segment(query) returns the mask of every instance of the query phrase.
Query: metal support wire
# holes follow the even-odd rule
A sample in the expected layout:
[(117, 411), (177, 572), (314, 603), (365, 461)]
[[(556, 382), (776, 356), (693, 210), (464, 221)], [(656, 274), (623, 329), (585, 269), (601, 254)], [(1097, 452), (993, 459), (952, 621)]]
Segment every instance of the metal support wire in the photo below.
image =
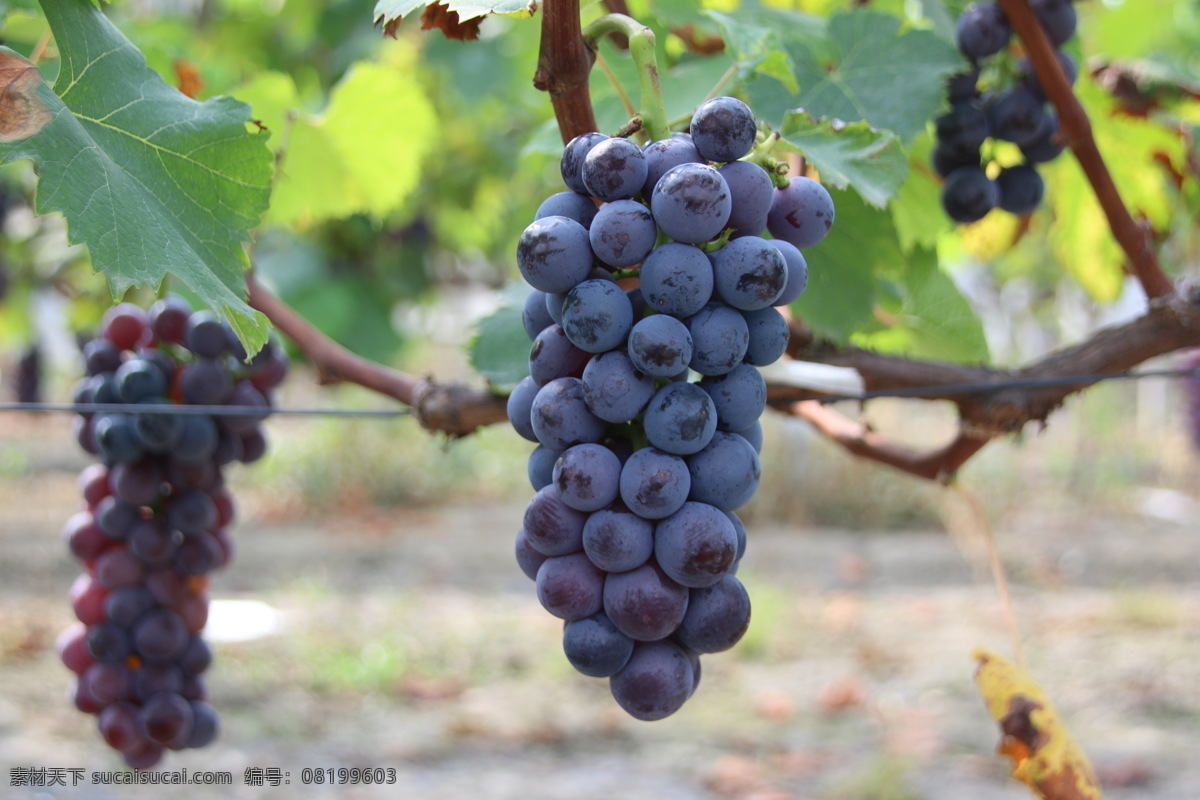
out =
[[(879, 398), (944, 398), (949, 395), (992, 394), (1010, 390), (1084, 386), (1114, 380), (1138, 380), (1152, 378), (1200, 378), (1200, 369), (1164, 369), (1121, 372), (1022, 378), (876, 390), (850, 394), (815, 394), (811, 399), (824, 403), (843, 401), (862, 401)], [(375, 409), (301, 408), (267, 408), (259, 406), (197, 405), (161, 403), (154, 404), (44, 403), (11, 403), (0, 403), (0, 412), (67, 413), (123, 413), (226, 416), (312, 416), (385, 419), (410, 416), (414, 413), (411, 408)]]

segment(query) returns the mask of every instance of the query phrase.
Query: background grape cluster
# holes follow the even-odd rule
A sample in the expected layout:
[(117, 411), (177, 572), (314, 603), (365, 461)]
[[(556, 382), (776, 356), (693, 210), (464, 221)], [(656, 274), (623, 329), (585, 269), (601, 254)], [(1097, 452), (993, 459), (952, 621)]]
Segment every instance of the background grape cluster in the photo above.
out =
[(574, 138), (565, 148), (560, 167), (568, 190), (547, 198), (519, 240), (519, 269), (531, 287), (522, 316), (531, 340), (530, 373), (509, 396), (508, 413), (517, 432), (538, 445), (529, 459), (529, 477), (535, 491), (516, 539), (516, 558), (548, 612), (564, 620), (563, 648), (570, 663), (584, 675), (608, 678), (616, 702), (637, 719), (656, 720), (676, 712), (700, 681), (700, 655), (729, 649), (749, 625), (750, 599), (735, 573), (745, 547), (745, 529), (734, 511), (750, 499), (758, 486), (766, 385), (757, 368), (779, 359), (788, 344), (788, 323), (776, 308), (795, 300), (807, 286), (807, 264), (800, 250), (823, 239), (834, 219), (829, 192), (808, 177), (776, 182), (765, 168), (745, 158), (755, 145), (759, 128), (749, 108), (736, 98), (719, 97), (698, 108), (688, 132), (642, 146), (594, 132)]
[[(211, 661), (211, 651), (200, 635), (208, 617), (207, 574), (229, 562), (233, 551), (227, 528), (234, 518), (234, 504), (222, 474), (226, 464), (257, 461), (267, 448), (260, 424), (271, 408), (271, 392), (287, 375), (287, 356), (270, 344), (249, 362), (236, 336), (209, 311), (193, 312), (184, 301), (170, 297), (145, 310), (127, 303), (114, 307), (105, 318), (100, 336), (84, 345), (87, 375), (75, 388), (76, 403), (126, 405), (119, 412), (81, 413), (76, 429), (81, 447), (101, 460), (80, 474), (84, 508), (67, 522), (64, 533), (69, 549), (87, 567), (70, 591), (77, 622), (61, 634), (58, 650), (65, 665), (78, 676), (72, 692), (78, 709), (98, 716), (100, 734), (134, 768), (148, 768), (159, 761), (165, 749), (203, 747), (216, 737), (219, 718), (208, 701), (203, 675)], [(181, 412), (184, 406), (222, 405), (248, 407), (236, 415)], [(150, 414), (147, 406), (179, 411)]]
[[(1059, 124), (1027, 56), (1015, 61), (990, 58), (1007, 50), (1013, 32), (1010, 23), (1001, 7), (993, 1), (970, 4), (957, 20), (956, 37), (958, 48), (972, 62), (973, 70), (953, 77), (947, 86), (951, 111), (936, 120), (937, 144), (933, 154), (933, 167), (943, 177), (942, 204), (947, 216), (959, 223), (977, 222), (995, 207), (1019, 215), (1034, 211), (1044, 196), (1044, 185), (1035, 165), (1055, 159), (1064, 149), (1058, 140)], [(1058, 49), (1074, 35), (1077, 15), (1070, 0), (1031, 0), (1030, 6), (1054, 46)], [(981, 150), (989, 138), (1016, 144), (1022, 160), (1003, 166), (996, 162), (995, 178), (990, 178)], [(989, 59), (994, 62), (996, 78), (988, 92), (980, 91), (981, 69)], [(1055, 51), (1068, 78), (1073, 84), (1079, 71), (1072, 57), (1059, 49)]]

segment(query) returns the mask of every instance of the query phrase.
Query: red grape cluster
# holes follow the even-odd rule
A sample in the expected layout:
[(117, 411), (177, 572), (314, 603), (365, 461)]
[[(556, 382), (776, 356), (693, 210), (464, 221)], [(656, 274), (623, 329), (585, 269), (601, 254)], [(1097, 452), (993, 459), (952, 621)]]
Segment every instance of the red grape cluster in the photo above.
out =
[[(167, 298), (146, 311), (129, 303), (116, 306), (105, 316), (100, 336), (84, 345), (87, 375), (75, 388), (76, 403), (112, 405), (113, 411), (81, 410), (76, 427), (79, 444), (101, 461), (86, 468), (79, 479), (85, 508), (67, 521), (64, 533), (69, 549), (87, 568), (71, 588), (71, 601), (78, 621), (60, 635), (59, 651), (64, 664), (77, 675), (72, 694), (79, 710), (97, 715), (100, 734), (133, 768), (147, 768), (158, 762), (166, 749), (202, 747), (214, 739), (219, 725), (202, 677), (213, 656), (201, 634), (208, 617), (207, 574), (229, 563), (233, 548), (228, 532), (235, 506), (222, 472), (232, 461), (251, 462), (263, 456), (266, 446), (260, 423), (271, 410), (271, 391), (283, 381), (289, 366), (284, 352), (270, 344), (250, 361), (233, 332), (208, 311), (194, 312), (179, 298)], [(188, 406), (244, 406), (242, 413), (187, 413)]]

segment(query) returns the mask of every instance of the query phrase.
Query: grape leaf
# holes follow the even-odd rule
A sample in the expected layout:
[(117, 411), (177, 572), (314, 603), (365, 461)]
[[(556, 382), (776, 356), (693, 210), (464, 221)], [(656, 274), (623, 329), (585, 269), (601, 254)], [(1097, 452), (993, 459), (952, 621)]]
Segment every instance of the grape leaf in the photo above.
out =
[(830, 18), (826, 37), (815, 44), (809, 35), (785, 39), (784, 46), (796, 70), (795, 79), (801, 90), (794, 94), (777, 80), (759, 74), (749, 76), (746, 86), (751, 105), (759, 116), (779, 128), (787, 111), (802, 108), (813, 114), (850, 122), (865, 121), (877, 129), (888, 129), (907, 141), (926, 129), (927, 122), (944, 104), (944, 78), (964, 67), (963, 58), (951, 44), (933, 32), (917, 30), (899, 31), (899, 17), (862, 8), (836, 14)]
[(898, 286), (901, 295), (899, 307), (891, 313), (895, 320), (886, 330), (854, 337), (855, 344), (883, 352), (902, 353), (911, 357), (961, 362), (984, 362), (988, 357), (988, 347), (981, 321), (949, 276), (939, 268), (936, 252), (931, 249), (915, 249), (907, 254)]
[(523, 282), (513, 280), (500, 293), (500, 305), (495, 311), (478, 322), (476, 334), (469, 346), (469, 360), (473, 368), (482, 375), (495, 387), (503, 391), (508, 391), (529, 374), (529, 361), (528, 356), (531, 344), (522, 320), (523, 303), (530, 290)]
[[(490, 14), (521, 16), (531, 16), (537, 8), (536, 0), (447, 0), (433, 4), (443, 8), (445, 12), (452, 12), (463, 22)], [(377, 26), (382, 24), (385, 35), (394, 36), (398, 26), (403, 17), (428, 4), (425, 0), (377, 0), (374, 11), (374, 22)]]
[(1001, 726), (1002, 738), (997, 751), (1013, 760), (1013, 777), (1027, 785), (1039, 797), (1048, 800), (1102, 800), (1101, 789), (1087, 756), (1074, 740), (1044, 691), (1026, 671), (995, 654), (980, 648), (974, 651), (973, 658), (978, 662), (975, 679), (992, 717)]
[(256, 115), (270, 130), (280, 132), (271, 142), (284, 155), (268, 216), (270, 222), (307, 224), (364, 212), (380, 218), (398, 209), (417, 187), (422, 163), (436, 145), (437, 115), (419, 84), (392, 66), (358, 61), (331, 91), (329, 104), (320, 116), (301, 113), (298, 89), (289, 75), (266, 71), (238, 89), (238, 96), (252, 104)]
[(875, 274), (894, 274), (902, 265), (904, 260), (889, 214), (869, 206), (855, 194), (834, 188), (830, 193), (835, 204), (835, 222), (825, 240), (803, 252), (809, 266), (809, 287), (790, 307), (819, 334), (845, 342), (853, 332), (875, 325), (874, 313), (877, 289)]
[(158, 285), (168, 271), (180, 277), (208, 305), (228, 320), (251, 353), (267, 341), (266, 318), (245, 304), (243, 272), (249, 263), (242, 245), (268, 204), (272, 165), (265, 135), (250, 129), (250, 107), (226, 96), (199, 103), (185, 96), (147, 67), (143, 56), (89, 0), (44, 0), (43, 7), (60, 52), (61, 66), (52, 91), (34, 66), (8, 48), (0, 48), (7, 87), (0, 110), (0, 160), (33, 159), (40, 179), (34, 209), (41, 214), (59, 210), (67, 220), (70, 241), (88, 246), (94, 268), (105, 273), (115, 299), (135, 285)]
[(786, 113), (780, 135), (783, 141), (804, 155), (819, 171), (822, 182), (841, 188), (852, 187), (870, 204), (882, 208), (897, 192), (907, 175), (908, 163), (898, 139), (891, 132), (875, 130), (864, 122), (849, 124), (828, 120), (815, 120), (806, 113), (801, 111)]

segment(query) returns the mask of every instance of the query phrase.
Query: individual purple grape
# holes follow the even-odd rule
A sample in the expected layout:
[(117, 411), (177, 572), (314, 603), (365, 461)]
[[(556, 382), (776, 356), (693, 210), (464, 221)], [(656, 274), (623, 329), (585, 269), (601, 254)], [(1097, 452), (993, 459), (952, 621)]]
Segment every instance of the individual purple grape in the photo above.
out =
[(109, 537), (115, 540), (121, 540), (125, 539), (132, 527), (140, 518), (137, 506), (130, 504), (119, 498), (110, 496), (101, 501), (96, 507), (95, 520), (98, 527)]
[(1057, 115), (1053, 111), (1046, 113), (1042, 128), (1034, 140), (1020, 147), (1022, 154), (1027, 162), (1032, 164), (1049, 162), (1058, 157), (1065, 149), (1064, 144), (1059, 141), (1059, 127)]
[(654, 219), (647, 207), (638, 201), (623, 199), (604, 204), (597, 213), (589, 231), (590, 248), (603, 263), (615, 268), (627, 267), (641, 262), (652, 250), (657, 239), (657, 230)]
[(780, 250), (769, 241), (756, 236), (748, 236), (731, 241), (715, 253), (713, 261), (716, 294), (727, 304), (741, 310), (754, 310), (771, 306), (778, 299), (786, 285), (788, 276), (786, 262)]
[(210, 530), (215, 526), (217, 519), (217, 510), (212, 498), (205, 492), (190, 487), (177, 492), (170, 499), (167, 509), (166, 519), (171, 527), (186, 534), (199, 533)]
[(523, 527), (527, 541), (530, 547), (546, 556), (560, 556), (580, 551), (582, 547), (582, 532), (588, 515), (571, 507), (564, 502), (558, 489), (551, 483), (536, 493), (524, 511)]
[(728, 185), (717, 169), (701, 164), (682, 164), (667, 171), (656, 185), (651, 198), (651, 208), (655, 224), (669, 237), (683, 243), (697, 244), (711, 240), (726, 226), (732, 209), (732, 200)]
[(133, 417), (126, 414), (103, 414), (95, 418), (93, 434), (100, 453), (106, 462), (112, 464), (130, 464), (139, 460), (143, 454), (141, 443), (133, 423)]
[(584, 400), (582, 383), (578, 378), (564, 377), (549, 382), (536, 394), (531, 413), (532, 427), (539, 442), (549, 448), (560, 452), (573, 445), (597, 441), (604, 434), (604, 422), (592, 413)]
[(148, 334), (148, 321), (145, 311), (139, 307), (130, 303), (120, 303), (107, 310), (101, 321), (101, 337), (110, 340), (119, 350), (133, 350)]
[(192, 310), (191, 306), (181, 298), (174, 296), (167, 296), (151, 305), (148, 311), (148, 321), (152, 334), (157, 340), (174, 344), (183, 344), (186, 338), (188, 323)]
[[(177, 448), (184, 431), (184, 419), (178, 415), (165, 413), (143, 412), (133, 416), (134, 431), (140, 445), (146, 452), (160, 454), (172, 452)], [(140, 401), (143, 405), (166, 407), (172, 405), (163, 397), (154, 397), (144, 398)]]
[(990, 122), (993, 136), (1019, 145), (1031, 143), (1038, 137), (1045, 122), (1045, 111), (1042, 102), (1028, 89), (1014, 88), (1000, 94), (989, 109)]
[(621, 632), (637, 641), (652, 641), (665, 638), (675, 631), (685, 614), (689, 596), (688, 589), (674, 581), (653, 562), (632, 570), (619, 573), (608, 573), (603, 586), (603, 605), (605, 613)]
[(553, 323), (561, 325), (563, 308), (566, 296), (566, 292), (560, 293), (544, 293), (545, 300), (544, 307), (546, 312), (549, 316)]
[(619, 492), (619, 482), (622, 466), (616, 455), (602, 445), (589, 443), (574, 446), (564, 451), (553, 468), (553, 481), (563, 502), (577, 510), (587, 512), (597, 511), (616, 500)]
[(142, 730), (137, 707), (128, 702), (119, 702), (109, 705), (99, 712), (98, 725), (101, 735), (109, 746), (121, 752), (133, 751), (147, 743)]
[(952, 75), (947, 81), (947, 98), (951, 103), (955, 103), (980, 98), (980, 93), (977, 86), (981, 71), (977, 68)]
[(690, 475), (685, 461), (680, 457), (653, 447), (636, 450), (627, 460), (623, 466), (619, 484), (621, 499), (625, 505), (637, 515), (646, 519), (659, 519), (670, 515), (680, 508), (687, 499), (690, 489)]
[(647, 165), (647, 177), (641, 192), (646, 199), (650, 198), (659, 179), (671, 168), (687, 163), (703, 163), (703, 160), (696, 150), (691, 138), (683, 139), (673, 137), (648, 143), (643, 149)]
[(508, 418), (513, 427), (520, 436), (530, 441), (537, 442), (537, 438), (533, 431), (530, 415), (534, 398), (541, 387), (531, 377), (527, 376), (516, 385), (508, 397), (506, 408)]
[(151, 505), (161, 498), (164, 479), (163, 471), (159, 459), (145, 458), (131, 464), (117, 464), (110, 472), (110, 485), (114, 495), (130, 505), (139, 506)]
[(217, 426), (212, 417), (204, 415), (181, 415), (181, 434), (171, 454), (174, 459), (191, 464), (210, 462), (217, 448), (219, 435)]
[(588, 237), (590, 232), (575, 220), (561, 216), (549, 216), (535, 221), (526, 228), (518, 242), (517, 255), (518, 267), (523, 277), (533, 288), (550, 293), (565, 292), (586, 278), (592, 267), (592, 251)]
[(759, 458), (752, 445), (744, 438), (736, 434), (719, 431), (705, 449), (687, 459), (691, 481), (690, 499), (711, 505), (723, 511), (729, 511), (740, 507), (749, 501), (758, 488), (761, 472)]
[(689, 367), (703, 375), (719, 375), (730, 371), (743, 360), (749, 345), (749, 330), (745, 319), (740, 312), (722, 303), (710, 303), (699, 312), (685, 321), (693, 343), (693, 351)]
[(1052, 44), (1056, 47), (1063, 45), (1074, 35), (1077, 23), (1077, 16), (1073, 4), (1070, 0), (1031, 0), (1030, 6), (1041, 24)]
[(619, 631), (603, 612), (590, 617), (565, 623), (563, 635), (563, 648), (568, 660), (577, 671), (592, 677), (608, 677), (619, 671), (628, 661), (634, 647), (634, 641)]
[(181, 368), (180, 388), (186, 403), (201, 405), (214, 405), (224, 403), (233, 391), (233, 382), (225, 363), (213, 358), (200, 358)]
[(269, 412), (270, 402), (248, 379), (237, 382), (227, 401), (228, 405), (253, 409), (262, 409), (257, 413), (252, 411), (233, 415), (226, 415), (221, 418), (221, 425), (231, 432), (241, 435), (245, 435), (257, 430), (259, 425)]
[(523, 325), (530, 339), (534, 340), (540, 332), (554, 322), (546, 306), (547, 294), (535, 289), (527, 295), (523, 305), (522, 318)]
[(552, 324), (539, 333), (531, 347), (529, 364), (530, 376), (538, 385), (544, 385), (556, 379), (580, 374), (588, 361), (590, 354), (578, 348), (571, 342), (563, 328), (557, 324)]
[(130, 532), (128, 539), (129, 550), (139, 559), (149, 566), (164, 564), (172, 558), (178, 545), (173, 533), (161, 519), (140, 520)]
[(1044, 194), (1044, 184), (1041, 177), (1033, 167), (1022, 164), (1003, 168), (995, 180), (999, 195), (998, 206), (1008, 212), (1019, 215), (1030, 213), (1040, 205)]
[(957, 21), (955, 37), (957, 47), (966, 57), (974, 61), (996, 54), (1006, 47), (1012, 34), (1011, 24), (997, 2), (978, 2), (970, 5), (964, 10)]
[(193, 313), (189, 318), (185, 338), (186, 347), (201, 358), (217, 358), (228, 353), (228, 336), (218, 317), (213, 312), (206, 310), (201, 310)]
[(118, 392), (123, 402), (130, 403), (137, 403), (147, 398), (163, 396), (167, 390), (166, 377), (158, 367), (148, 361), (141, 359), (132, 359), (123, 363), (115, 372)]
[(589, 353), (602, 353), (613, 349), (623, 344), (633, 325), (633, 312), (631, 303), (623, 290), (613, 282), (593, 279), (584, 281), (572, 289), (568, 294), (564, 305), (562, 327), (569, 340), (577, 347)]
[(790, 243), (779, 239), (767, 240), (783, 255), (787, 270), (787, 278), (783, 291), (772, 305), (778, 307), (789, 305), (801, 296), (807, 288), (808, 282), (808, 273), (807, 262), (800, 250)]
[(121, 349), (107, 339), (95, 339), (90, 341), (84, 346), (83, 351), (87, 375), (92, 376), (115, 372), (122, 365)]
[(648, 721), (660, 720), (676, 712), (690, 696), (695, 686), (695, 673), (691, 661), (681, 648), (667, 641), (638, 643), (627, 665), (610, 679), (610, 689), (615, 700), (627, 713), (639, 720)]
[(647, 166), (646, 159), (640, 147), (627, 139), (613, 137), (598, 143), (590, 149), (585, 157), (581, 174), (588, 193), (599, 200), (607, 202), (631, 198), (641, 190), (647, 178)]
[(518, 565), (530, 580), (536, 580), (536, 574), (541, 565), (548, 557), (532, 547), (524, 530), (520, 529), (518, 533), (514, 545), (515, 556)]
[(193, 723), (192, 730), (184, 746), (190, 748), (200, 748), (206, 746), (216, 739), (219, 733), (219, 718), (214, 708), (208, 703), (201, 701), (192, 701), (191, 706), (193, 714)]
[(605, 574), (591, 563), (585, 554), (581, 553), (550, 557), (539, 567), (535, 581), (537, 595), (544, 608), (555, 616), (568, 621), (583, 619), (599, 612), (603, 606), (605, 586)]
[(687, 383), (671, 383), (660, 388), (652, 399), (643, 417), (646, 435), (651, 444), (664, 451), (678, 455), (688, 455), (698, 452), (708, 444), (716, 430), (716, 410), (710, 397), (698, 385)]
[(763, 430), (761, 420), (755, 422), (753, 425), (746, 429), (736, 432), (736, 434), (742, 437), (754, 448), (755, 452), (761, 454), (763, 443)]
[(982, 219), (990, 210), (999, 204), (999, 191), (995, 184), (981, 169), (965, 167), (955, 171), (949, 175), (942, 187), (942, 204), (946, 213), (952, 220), (962, 223), (971, 223)]
[(588, 228), (597, 212), (597, 206), (590, 196), (572, 191), (565, 191), (549, 196), (538, 208), (535, 213), (535, 220), (550, 216), (564, 216), (579, 222), (583, 227)]
[(671, 316), (660, 314), (644, 318), (634, 325), (628, 337), (628, 356), (638, 371), (652, 377), (669, 378), (686, 369), (693, 355), (691, 334), (683, 323)]
[(833, 201), (827, 190), (818, 182), (804, 176), (795, 176), (790, 179), (787, 187), (777, 189), (768, 217), (768, 229), (774, 238), (785, 240), (801, 250), (816, 245), (825, 238), (832, 226), (835, 216)]
[(143, 616), (133, 628), (133, 643), (138, 654), (147, 661), (153, 663), (170, 663), (182, 654), (188, 643), (188, 631), (182, 619), (175, 612), (161, 608), (150, 612)]
[(733, 161), (719, 168), (719, 172), (725, 180), (729, 188), (732, 202), (730, 216), (727, 223), (728, 227), (738, 230), (745, 230), (752, 234), (760, 234), (765, 226), (758, 224), (767, 218), (775, 195), (773, 183), (769, 174), (760, 165), (747, 161)]
[(553, 482), (553, 467), (561, 453), (551, 450), (539, 444), (530, 455), (527, 468), (527, 474), (535, 493)]
[(989, 135), (989, 126), (988, 115), (977, 101), (966, 101), (953, 104), (951, 111), (936, 118), (935, 125), (938, 142), (953, 152), (965, 154), (969, 154), (979, 150)]
[(589, 132), (575, 137), (565, 146), (560, 165), (561, 175), (565, 184), (574, 192), (586, 195), (588, 191), (584, 182), (582, 172), (586, 157), (592, 148), (610, 137), (597, 132)]
[(700, 106), (693, 116), (689, 129), (695, 149), (705, 159), (716, 162), (732, 162), (746, 155), (754, 146), (757, 133), (757, 124), (752, 111), (746, 104), (736, 98), (724, 96), (711, 99)]
[(109, 589), (115, 589), (125, 586), (133, 585), (141, 582), (145, 574), (144, 568), (140, 561), (130, 552), (124, 548), (110, 548), (97, 557), (94, 566), (93, 573), (100, 584)]
[(733, 564), (737, 549), (737, 539), (733, 524), (718, 507), (703, 502), (687, 501), (677, 512), (658, 522), (655, 532), (655, 559), (665, 574), (678, 584), (690, 587), (710, 586), (720, 580)]
[(110, 621), (88, 626), (86, 641), (88, 653), (99, 663), (115, 663), (122, 662), (130, 653), (132, 649), (132, 644), (128, 629)]
[(612, 350), (593, 357), (583, 369), (582, 382), (585, 402), (592, 413), (602, 420), (613, 423), (621, 423), (632, 419), (641, 413), (654, 394), (655, 388), (653, 379), (637, 370), (628, 354), (621, 350)]
[(131, 626), (144, 614), (156, 606), (152, 593), (143, 586), (127, 586), (111, 591), (106, 601), (104, 609), (108, 618), (115, 623), (127, 628)]
[(708, 256), (700, 249), (691, 245), (675, 242), (670, 242), (657, 247), (645, 259), (640, 270), (640, 290), (648, 306), (656, 311), (678, 317), (687, 317), (696, 313), (710, 301), (714, 288), (713, 266)]
[(596, 511), (590, 515), (584, 525), (582, 537), (583, 549), (593, 564), (607, 572), (626, 572), (645, 564), (653, 554), (654, 523), (622, 507), (615, 507)]
[(711, 396), (717, 414), (719, 431), (740, 431), (752, 425), (761, 415), (765, 407), (767, 390), (765, 380), (753, 365), (742, 363), (728, 373), (718, 376), (705, 376), (697, 385)]
[(679, 643), (698, 653), (714, 653), (730, 649), (742, 638), (749, 625), (751, 610), (750, 598), (741, 582), (733, 575), (726, 575), (718, 582), (709, 587), (697, 588), (691, 591), (687, 613), (675, 634)]
[(934, 149), (931, 159), (932, 166), (939, 176), (945, 178), (955, 171), (964, 167), (981, 168), (981, 153), (977, 151), (963, 153), (946, 147), (939, 143)]
[(181, 748), (185, 746), (191, 734), (194, 720), (191, 704), (179, 694), (165, 692), (149, 697), (142, 706), (140, 715), (143, 733), (152, 741), (171, 748)]
[(122, 663), (95, 663), (80, 678), (80, 686), (103, 707), (116, 702), (126, 702), (133, 699), (133, 681), (129, 669)]
[(744, 359), (745, 363), (757, 366), (766, 366), (775, 362), (786, 352), (790, 334), (787, 321), (775, 307), (743, 312), (748, 331), (748, 345)]
[(730, 520), (734, 527), (738, 543), (735, 558), (735, 568), (737, 562), (742, 558), (746, 550), (747, 542), (747, 533), (744, 525), (738, 516), (733, 511), (725, 511), (725, 516)]

